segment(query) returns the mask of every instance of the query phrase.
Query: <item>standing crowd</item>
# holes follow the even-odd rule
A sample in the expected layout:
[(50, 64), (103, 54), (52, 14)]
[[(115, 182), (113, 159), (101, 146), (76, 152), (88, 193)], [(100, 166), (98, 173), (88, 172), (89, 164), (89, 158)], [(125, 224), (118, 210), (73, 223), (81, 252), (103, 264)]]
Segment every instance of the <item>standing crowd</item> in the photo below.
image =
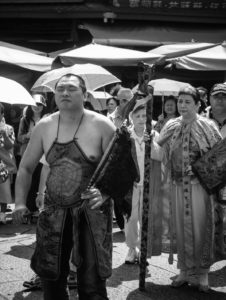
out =
[[(131, 90), (120, 86), (114, 90), (115, 95), (107, 101), (107, 109), (105, 116), (90, 109), (85, 105), (87, 96), (86, 84), (82, 78), (76, 75), (68, 74), (59, 78), (55, 88), (55, 101), (57, 107), (54, 112), (46, 114), (46, 98), (41, 94), (32, 95), (37, 105), (24, 108), (19, 116), (15, 108), (8, 119), (4, 112), (4, 105), (0, 103), (0, 181), (0, 223), (6, 223), (5, 214), (8, 203), (12, 203), (12, 193), (15, 198), (15, 209), (13, 213), (15, 222), (26, 222), (28, 216), (38, 216), (36, 249), (31, 259), (31, 267), (41, 281), (45, 300), (56, 299), (69, 299), (68, 288), (68, 276), (73, 264), (76, 268), (79, 300), (99, 300), (108, 299), (105, 280), (111, 275), (112, 249), (112, 212), (121, 230), (125, 231), (125, 242), (128, 248), (125, 258), (125, 264), (135, 264), (140, 262), (143, 206), (143, 188), (145, 161), (145, 144), (148, 139), (151, 143), (151, 161), (157, 165), (151, 170), (155, 194), (150, 192), (150, 202), (158, 203), (149, 216), (153, 222), (153, 233), (149, 237), (149, 257), (160, 254), (165, 251), (169, 253), (169, 262), (172, 263), (174, 254), (178, 254), (178, 264), (179, 274), (172, 280), (172, 287), (179, 288), (184, 285), (196, 286), (200, 292), (209, 292), (208, 272), (212, 264), (226, 255), (216, 259), (216, 240), (215, 235), (216, 213), (219, 203), (225, 201), (226, 193), (224, 187), (216, 194), (209, 195), (193, 172), (192, 164), (226, 136), (226, 84), (215, 84), (210, 91), (209, 103), (207, 99), (207, 90), (201, 87), (195, 88), (189, 84), (179, 91), (178, 97), (172, 96), (165, 97), (161, 114), (157, 121), (153, 121), (151, 135), (146, 135), (146, 105), (153, 95), (135, 97)], [(122, 124), (127, 127), (131, 143), (131, 150), (139, 177), (133, 184), (127, 196), (132, 213), (124, 215), (112, 197), (89, 183), (110, 142)], [(129, 114), (125, 116), (125, 111), (131, 101), (135, 101)], [(16, 173), (15, 193), (12, 187)]]

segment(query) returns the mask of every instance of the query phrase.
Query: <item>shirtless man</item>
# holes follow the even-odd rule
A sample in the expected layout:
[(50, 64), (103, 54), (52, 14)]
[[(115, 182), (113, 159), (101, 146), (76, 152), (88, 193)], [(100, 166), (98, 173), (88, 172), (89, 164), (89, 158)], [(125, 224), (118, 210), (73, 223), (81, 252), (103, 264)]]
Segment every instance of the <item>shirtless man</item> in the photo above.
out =
[(43, 279), (44, 300), (62, 300), (69, 299), (67, 288), (67, 278), (69, 270), (69, 262), (71, 250), (73, 263), (78, 267), (77, 273), (78, 279), (78, 292), (80, 300), (98, 300), (107, 299), (106, 284), (106, 278), (111, 275), (111, 256), (112, 242), (111, 238), (112, 210), (111, 202), (108, 196), (103, 194), (96, 188), (87, 189), (88, 184), (91, 177), (114, 133), (115, 128), (111, 121), (104, 116), (85, 109), (83, 105), (86, 97), (86, 90), (85, 83), (80, 77), (69, 74), (60, 78), (56, 84), (55, 99), (59, 111), (41, 120), (34, 129), (31, 139), (21, 162), (16, 181), (16, 195), (14, 217), (16, 222), (21, 222), (28, 212), (25, 202), (26, 196), (30, 185), (32, 172), (44, 153), (51, 170), (47, 180), (44, 208), (39, 217), (39, 221), (37, 225), (37, 245), (31, 261), (31, 267)]

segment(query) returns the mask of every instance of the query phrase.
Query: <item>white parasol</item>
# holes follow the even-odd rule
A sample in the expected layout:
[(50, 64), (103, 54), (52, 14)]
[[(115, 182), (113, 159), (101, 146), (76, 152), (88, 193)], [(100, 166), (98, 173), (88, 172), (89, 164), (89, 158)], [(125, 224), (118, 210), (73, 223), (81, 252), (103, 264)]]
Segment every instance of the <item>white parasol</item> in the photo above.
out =
[(56, 82), (64, 75), (69, 74), (79, 75), (85, 80), (86, 84), (87, 90), (92, 91), (109, 84), (120, 82), (118, 78), (102, 67), (98, 65), (90, 64), (76, 64), (70, 67), (65, 67), (49, 71), (40, 76), (31, 89), (32, 91), (41, 92), (46, 92), (50, 91), (54, 92)]
[[(158, 79), (152, 80), (148, 83), (154, 87), (154, 96), (168, 96), (170, 95), (177, 96), (180, 89), (190, 84), (187, 83), (178, 81), (162, 78), (163, 79)], [(138, 85), (133, 88), (133, 92), (137, 91)]]
[(89, 93), (91, 93), (93, 97), (90, 97), (90, 100), (89, 100), (93, 106), (95, 110), (97, 110), (101, 111), (106, 109), (106, 100), (113, 97), (111, 95), (105, 91), (92, 91)]
[(0, 77), (0, 102), (2, 102), (12, 104), (16, 104), (31, 105), (36, 106), (36, 104), (34, 100), (30, 94), (22, 85), (15, 81), (4, 77)]

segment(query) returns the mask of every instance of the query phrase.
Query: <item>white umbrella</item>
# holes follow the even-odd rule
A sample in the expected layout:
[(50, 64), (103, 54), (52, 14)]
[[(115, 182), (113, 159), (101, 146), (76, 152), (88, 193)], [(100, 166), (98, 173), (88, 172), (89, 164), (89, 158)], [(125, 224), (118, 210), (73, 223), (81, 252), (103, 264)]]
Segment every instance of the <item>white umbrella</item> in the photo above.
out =
[[(154, 87), (154, 96), (167, 96), (172, 95), (177, 96), (180, 89), (190, 84), (187, 83), (173, 80), (162, 78), (164, 79), (158, 79), (152, 80), (148, 83)], [(137, 91), (138, 85), (133, 88), (133, 92)]]
[(73, 74), (81, 76), (85, 80), (87, 89), (93, 91), (99, 88), (109, 84), (120, 82), (118, 78), (102, 67), (98, 65), (90, 64), (75, 64), (74, 66), (56, 69), (47, 72), (40, 76), (31, 89), (33, 91), (53, 91), (54, 93), (56, 83), (63, 75), (68, 74)]
[(36, 106), (36, 104), (34, 100), (27, 90), (20, 84), (17, 82), (13, 80), (4, 77), (0, 77), (0, 102), (2, 102), (12, 104), (16, 104), (31, 105)]
[(90, 93), (94, 96), (93, 97), (90, 101), (96, 110), (101, 110), (99, 111), (106, 109), (106, 100), (110, 98), (113, 98), (111, 97), (113, 96), (108, 93), (104, 91), (94, 91)]

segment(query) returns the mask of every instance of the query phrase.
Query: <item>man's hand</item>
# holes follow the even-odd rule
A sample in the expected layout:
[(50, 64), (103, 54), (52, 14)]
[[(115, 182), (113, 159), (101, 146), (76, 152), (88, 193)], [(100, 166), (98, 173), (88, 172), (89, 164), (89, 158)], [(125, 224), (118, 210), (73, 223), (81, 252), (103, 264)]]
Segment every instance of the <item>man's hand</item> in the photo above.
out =
[(41, 194), (37, 194), (35, 202), (36, 202), (36, 205), (38, 209), (42, 209), (44, 206), (44, 200), (45, 194), (43, 193), (39, 193)]
[(1, 128), (0, 130), (0, 134), (3, 134), (1, 135), (6, 136), (7, 132), (6, 134), (6, 128)]
[(98, 208), (103, 204), (106, 199), (106, 197), (103, 197), (101, 193), (97, 188), (91, 187), (91, 188), (82, 193), (81, 198), (84, 200), (89, 200), (88, 203), (89, 207), (92, 209), (96, 209)]
[(13, 212), (13, 219), (15, 223), (23, 223), (27, 220), (26, 219), (30, 214), (30, 212), (28, 208), (24, 205), (18, 205), (20, 206), (16, 206)]
[(146, 142), (151, 141), (152, 142), (155, 135), (155, 133), (153, 130), (151, 134), (147, 134), (149, 133), (146, 131), (144, 131), (144, 141)]

